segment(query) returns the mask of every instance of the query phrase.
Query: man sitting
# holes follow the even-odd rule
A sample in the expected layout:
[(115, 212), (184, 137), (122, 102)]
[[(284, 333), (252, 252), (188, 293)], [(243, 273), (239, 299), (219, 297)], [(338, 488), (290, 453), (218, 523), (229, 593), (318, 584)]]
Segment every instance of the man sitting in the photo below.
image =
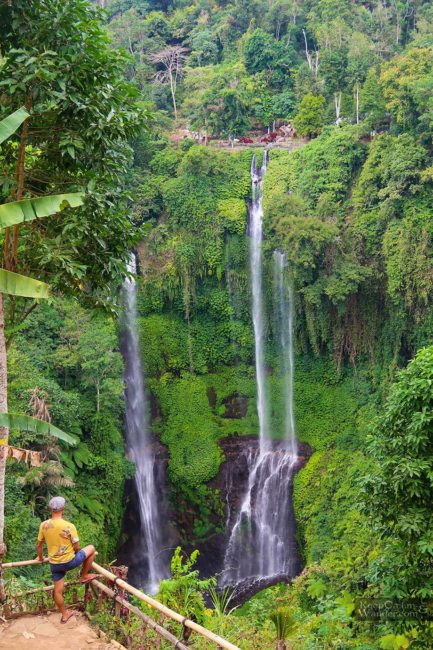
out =
[(54, 600), (61, 613), (61, 623), (66, 623), (75, 612), (66, 610), (63, 597), (64, 579), (66, 572), (82, 565), (80, 581), (85, 584), (96, 578), (96, 574), (88, 574), (89, 570), (95, 557), (95, 548), (91, 544), (80, 550), (79, 538), (75, 526), (63, 519), (65, 504), (65, 498), (57, 496), (50, 499), (48, 506), (51, 512), (51, 518), (41, 523), (38, 536), (37, 545), (38, 559), (43, 562), (43, 542), (47, 544), (48, 555), (54, 587)]

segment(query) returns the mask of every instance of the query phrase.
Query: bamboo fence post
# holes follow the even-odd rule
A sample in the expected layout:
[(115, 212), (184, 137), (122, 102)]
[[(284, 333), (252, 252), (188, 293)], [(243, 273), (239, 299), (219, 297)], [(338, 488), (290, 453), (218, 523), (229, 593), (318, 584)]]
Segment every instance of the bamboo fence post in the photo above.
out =
[(85, 584), (84, 603), (84, 611), (88, 610), (87, 609), (87, 603), (91, 600), (90, 587), (90, 583), (86, 583), (88, 584)]
[[(126, 580), (128, 572), (128, 569), (125, 565), (120, 567), (111, 567), (113, 573), (117, 579), (120, 578)], [(114, 606), (114, 611), (116, 619), (120, 620), (121, 617), (122, 607), (121, 603), (115, 597)], [(125, 593), (123, 589), (118, 587), (116, 579), (114, 589), (115, 596), (119, 596), (120, 600), (125, 600)]]
[(183, 642), (184, 640), (186, 644), (191, 636), (192, 630), (184, 625), (183, 626)]
[(103, 595), (102, 592), (97, 590), (93, 583), (91, 581), (90, 586), (91, 590), (96, 601), (95, 606), (96, 611), (99, 612), (99, 611), (101, 607), (102, 599)]
[(114, 607), (114, 613), (117, 620), (119, 620), (120, 619), (121, 609), (122, 606), (120, 602), (116, 599), (115, 598)]

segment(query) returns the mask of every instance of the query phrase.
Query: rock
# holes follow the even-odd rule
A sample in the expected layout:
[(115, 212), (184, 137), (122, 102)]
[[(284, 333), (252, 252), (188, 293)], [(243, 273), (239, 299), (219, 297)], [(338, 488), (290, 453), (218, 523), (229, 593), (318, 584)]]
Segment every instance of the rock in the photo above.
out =
[(248, 407), (248, 397), (236, 393), (227, 397), (223, 402), (225, 407), (225, 411), (222, 417), (230, 419), (241, 419), (245, 417), (247, 413)]
[(210, 406), (212, 410), (214, 410), (216, 405), (217, 399), (217, 394), (215, 388), (211, 386), (207, 388), (207, 395), (209, 406)]

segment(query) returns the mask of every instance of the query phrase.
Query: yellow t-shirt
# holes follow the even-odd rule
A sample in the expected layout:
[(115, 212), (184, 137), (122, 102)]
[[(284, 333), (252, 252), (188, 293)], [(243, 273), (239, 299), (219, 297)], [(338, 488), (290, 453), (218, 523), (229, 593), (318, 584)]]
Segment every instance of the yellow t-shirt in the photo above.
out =
[(48, 549), (49, 560), (51, 564), (67, 563), (75, 557), (75, 552), (72, 545), (80, 541), (75, 526), (61, 518), (47, 520), (41, 523), (39, 530), (38, 539), (39, 542), (45, 541)]

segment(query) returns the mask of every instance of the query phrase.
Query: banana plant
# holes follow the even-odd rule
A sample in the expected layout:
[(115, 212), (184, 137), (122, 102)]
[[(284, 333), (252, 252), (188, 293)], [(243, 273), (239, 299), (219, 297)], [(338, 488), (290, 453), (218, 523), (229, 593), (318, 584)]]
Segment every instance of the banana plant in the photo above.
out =
[(42, 298), (48, 299), (50, 294), (50, 289), (49, 285), (43, 282), (12, 272), (0, 268), (0, 292), (11, 295), (37, 299)]

